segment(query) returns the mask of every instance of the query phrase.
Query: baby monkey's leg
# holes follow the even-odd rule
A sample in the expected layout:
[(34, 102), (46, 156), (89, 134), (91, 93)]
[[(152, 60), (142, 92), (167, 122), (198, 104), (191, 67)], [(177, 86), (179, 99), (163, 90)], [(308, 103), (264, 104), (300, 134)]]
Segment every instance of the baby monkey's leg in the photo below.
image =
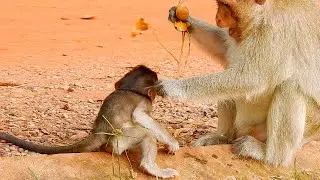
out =
[(132, 127), (128, 128), (124, 128), (123, 130), (123, 134), (122, 136), (113, 138), (112, 143), (113, 148), (115, 153), (120, 155), (122, 152), (128, 149), (139, 147), (141, 148), (142, 156), (140, 166), (150, 174), (161, 178), (170, 178), (178, 175), (179, 174), (176, 170), (169, 168), (162, 169), (158, 167), (156, 163), (155, 163), (157, 152), (157, 148), (156, 139), (152, 133), (148, 130), (144, 128), (140, 127)]
[(157, 149), (156, 140), (153, 136), (149, 135), (151, 136), (147, 136), (142, 140), (141, 145), (142, 154), (141, 165), (147, 172), (157, 177), (164, 178), (170, 178), (178, 175), (179, 174), (176, 170), (169, 168), (162, 169), (158, 167), (156, 163), (155, 162), (157, 153)]
[(143, 127), (149, 130), (149, 132), (153, 134), (153, 135), (158, 141), (162, 142), (168, 146), (169, 150), (171, 153), (175, 153), (179, 149), (179, 145), (178, 141), (174, 138), (167, 132), (165, 128), (160, 125), (146, 112), (145, 111), (147, 108), (146, 104), (143, 102), (139, 104), (139, 105), (134, 111), (133, 113), (133, 117), (137, 123), (138, 123)]

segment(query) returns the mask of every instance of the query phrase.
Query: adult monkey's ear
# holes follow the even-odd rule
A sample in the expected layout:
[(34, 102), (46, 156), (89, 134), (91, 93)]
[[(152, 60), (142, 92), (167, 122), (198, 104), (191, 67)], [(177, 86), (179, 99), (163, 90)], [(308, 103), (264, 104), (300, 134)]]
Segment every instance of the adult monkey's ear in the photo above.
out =
[(265, 0), (255, 0), (256, 3), (260, 5), (262, 5), (267, 1)]

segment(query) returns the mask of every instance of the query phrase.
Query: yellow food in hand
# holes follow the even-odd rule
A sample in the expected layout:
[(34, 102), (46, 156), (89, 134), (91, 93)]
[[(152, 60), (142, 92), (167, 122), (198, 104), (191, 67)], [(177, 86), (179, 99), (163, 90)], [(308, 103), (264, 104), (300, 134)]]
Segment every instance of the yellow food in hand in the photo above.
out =
[(175, 22), (174, 25), (178, 31), (184, 32), (187, 31), (187, 30), (190, 25), (190, 23), (189, 22), (185, 23), (181, 21), (177, 21), (179, 22)]

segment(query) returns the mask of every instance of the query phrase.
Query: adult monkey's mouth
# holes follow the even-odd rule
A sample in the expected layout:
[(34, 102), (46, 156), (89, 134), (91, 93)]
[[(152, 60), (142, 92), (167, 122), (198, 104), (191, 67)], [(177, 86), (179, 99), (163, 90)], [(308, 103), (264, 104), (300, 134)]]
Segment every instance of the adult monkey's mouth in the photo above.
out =
[(233, 37), (237, 39), (238, 38), (238, 34), (236, 33), (238, 33), (237, 28), (229, 28), (229, 36)]

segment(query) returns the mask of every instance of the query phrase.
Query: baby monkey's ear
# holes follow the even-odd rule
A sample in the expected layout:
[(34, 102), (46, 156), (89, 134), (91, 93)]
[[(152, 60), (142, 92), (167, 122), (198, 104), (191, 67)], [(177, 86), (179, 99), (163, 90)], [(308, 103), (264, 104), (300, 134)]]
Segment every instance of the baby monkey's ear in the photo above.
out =
[(157, 92), (155, 88), (153, 87), (149, 87), (147, 91), (148, 96), (150, 97), (152, 101), (154, 100), (157, 94)]
[(116, 82), (114, 86), (115, 86), (115, 89), (118, 89), (120, 87), (121, 83), (121, 81), (120, 80)]

